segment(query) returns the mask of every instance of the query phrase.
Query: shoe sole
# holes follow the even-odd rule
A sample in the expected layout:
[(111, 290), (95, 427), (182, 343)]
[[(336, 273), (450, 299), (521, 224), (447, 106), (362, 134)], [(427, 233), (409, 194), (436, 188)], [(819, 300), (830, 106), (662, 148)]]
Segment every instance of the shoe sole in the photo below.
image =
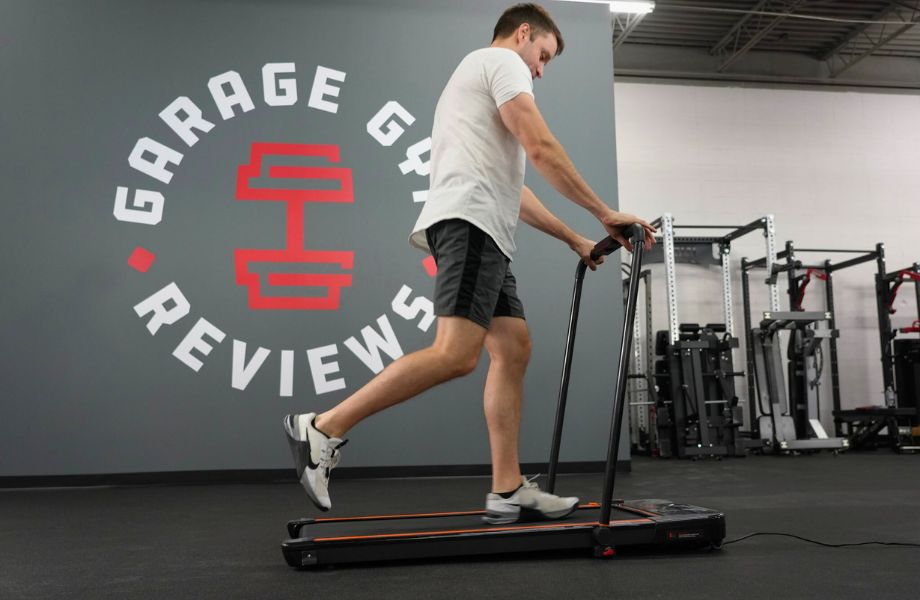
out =
[(284, 431), (295, 463), (295, 468), (299, 470), (299, 465), (304, 464), (304, 470), (297, 473), (301, 485), (305, 490), (309, 498), (318, 509), (324, 512), (328, 511), (331, 507), (324, 506), (317, 497), (309, 482), (308, 475), (308, 471), (312, 470), (303, 456), (308, 455), (310, 450), (308, 442), (297, 439), (294, 427), (295, 415), (289, 415), (283, 418)]
[(519, 515), (507, 516), (500, 516), (496, 514), (488, 514), (482, 517), (482, 519), (485, 522), (492, 525), (500, 525), (513, 523), (519, 521)]
[(569, 516), (577, 509), (577, 502), (569, 508), (547, 513), (542, 512), (522, 507), (520, 513), (516, 514), (510, 514), (488, 513), (482, 517), (483, 521), (489, 524), (497, 525), (508, 524), (518, 522), (526, 522), (546, 520), (558, 520)]

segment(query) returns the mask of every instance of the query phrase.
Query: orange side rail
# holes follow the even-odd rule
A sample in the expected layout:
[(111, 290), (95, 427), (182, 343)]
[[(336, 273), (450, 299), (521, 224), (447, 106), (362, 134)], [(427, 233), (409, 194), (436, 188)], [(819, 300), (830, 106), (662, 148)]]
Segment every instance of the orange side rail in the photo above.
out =
[[(531, 530), (559, 528), (595, 527), (600, 526), (600, 522), (582, 522), (578, 523), (560, 523), (545, 525), (536, 525), (498, 528), (498, 527), (456, 530), (400, 533), (318, 538), (314, 538), (313, 542), (327, 542), (353, 540), (359, 540), (429, 536), (443, 536), (470, 533), (480, 533), (506, 531)], [(612, 525), (650, 523), (651, 519), (634, 519), (632, 520), (618, 520)]]

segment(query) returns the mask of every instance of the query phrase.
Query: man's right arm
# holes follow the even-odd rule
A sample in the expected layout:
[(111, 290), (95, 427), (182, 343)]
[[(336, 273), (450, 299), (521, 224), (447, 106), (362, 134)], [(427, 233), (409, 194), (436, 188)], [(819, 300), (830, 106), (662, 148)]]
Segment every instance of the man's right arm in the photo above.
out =
[(522, 145), (528, 157), (537, 169), (559, 193), (587, 210), (598, 219), (611, 234), (618, 233), (620, 228), (635, 222), (641, 223), (647, 230), (647, 239), (651, 240), (654, 229), (643, 220), (614, 210), (604, 203), (581, 176), (576, 169), (562, 146), (548, 128), (533, 99), (529, 94), (521, 93), (511, 100), (500, 105), (499, 110), (503, 123)]

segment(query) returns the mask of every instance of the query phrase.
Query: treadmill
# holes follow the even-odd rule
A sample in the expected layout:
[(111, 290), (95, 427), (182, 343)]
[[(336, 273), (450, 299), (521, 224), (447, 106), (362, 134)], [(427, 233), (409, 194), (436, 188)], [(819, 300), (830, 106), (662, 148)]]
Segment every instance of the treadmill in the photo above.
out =
[[(581, 549), (603, 559), (615, 556), (618, 548), (629, 546), (657, 546), (661, 548), (700, 547), (719, 548), (725, 536), (725, 516), (720, 511), (658, 499), (613, 500), (615, 473), (624, 408), (629, 354), (635, 314), (645, 231), (636, 223), (626, 233), (634, 244), (615, 386), (602, 501), (582, 504), (568, 517), (560, 520), (491, 525), (483, 522), (484, 510), (409, 514), (295, 519), (286, 524), (290, 538), (282, 543), (283, 556), (291, 567), (305, 569), (334, 564)], [(579, 260), (575, 281), (546, 489), (553, 493), (555, 483), (582, 286), (587, 266)], [(622, 246), (608, 236), (596, 245), (592, 253), (592, 258), (609, 255)]]

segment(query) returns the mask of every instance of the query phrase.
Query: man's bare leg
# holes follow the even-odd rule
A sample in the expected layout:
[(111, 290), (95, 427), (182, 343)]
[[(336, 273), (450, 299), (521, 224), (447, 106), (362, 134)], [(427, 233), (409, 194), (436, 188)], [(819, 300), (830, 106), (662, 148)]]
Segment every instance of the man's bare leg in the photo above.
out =
[(317, 416), (315, 423), (317, 428), (328, 436), (340, 438), (357, 423), (369, 416), (417, 395), (434, 386), (473, 371), (478, 361), (486, 334), (486, 329), (470, 320), (462, 317), (438, 317), (436, 339), (431, 347), (403, 356), (389, 365), (378, 375), (348, 398), (333, 408)]
[(493, 472), (492, 491), (497, 493), (513, 491), (521, 485), (521, 476), (518, 452), (518, 447), (524, 374), (530, 357), (531, 343), (525, 319), (511, 317), (495, 317), (485, 337), (485, 345), (489, 353), (491, 362), (484, 391), (484, 406), (490, 441)]

